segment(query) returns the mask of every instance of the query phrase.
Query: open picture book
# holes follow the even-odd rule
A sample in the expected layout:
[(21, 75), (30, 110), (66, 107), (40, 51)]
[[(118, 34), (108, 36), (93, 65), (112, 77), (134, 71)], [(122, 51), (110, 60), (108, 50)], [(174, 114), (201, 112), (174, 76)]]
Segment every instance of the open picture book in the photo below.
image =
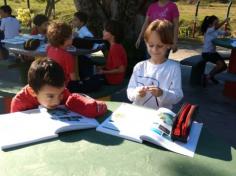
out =
[(152, 143), (163, 147), (171, 151), (182, 154), (188, 156), (193, 157), (196, 149), (202, 126), (202, 124), (193, 121), (187, 143), (183, 143), (178, 141), (173, 141), (171, 138), (171, 134), (173, 123), (177, 115), (170, 110), (165, 108), (160, 108), (157, 110), (142, 107), (126, 103), (122, 103), (107, 119), (96, 128), (97, 131), (102, 132), (123, 138), (133, 141), (141, 143), (144, 141), (147, 141)]
[(31, 110), (0, 115), (0, 146), (2, 150), (23, 145), (37, 142), (53, 138), (58, 137), (58, 133), (69, 131), (98, 127), (99, 123), (95, 119), (87, 118), (77, 113), (72, 112), (63, 106), (59, 106), (58, 108), (51, 110), (41, 107)]

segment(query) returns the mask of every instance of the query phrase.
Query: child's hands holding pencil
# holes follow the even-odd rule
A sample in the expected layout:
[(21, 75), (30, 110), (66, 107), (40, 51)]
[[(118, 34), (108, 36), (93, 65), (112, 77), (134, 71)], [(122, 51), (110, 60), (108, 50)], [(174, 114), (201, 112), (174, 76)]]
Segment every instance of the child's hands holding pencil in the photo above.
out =
[(152, 95), (156, 97), (160, 97), (163, 93), (162, 89), (161, 89), (155, 85), (150, 85), (152, 86), (147, 86), (147, 91), (150, 91)]
[(143, 86), (138, 88), (138, 94), (140, 97), (144, 97), (145, 96), (147, 92), (151, 92), (152, 95), (156, 97), (160, 97), (163, 93), (162, 89), (161, 89), (155, 85), (152, 85), (148, 86)]

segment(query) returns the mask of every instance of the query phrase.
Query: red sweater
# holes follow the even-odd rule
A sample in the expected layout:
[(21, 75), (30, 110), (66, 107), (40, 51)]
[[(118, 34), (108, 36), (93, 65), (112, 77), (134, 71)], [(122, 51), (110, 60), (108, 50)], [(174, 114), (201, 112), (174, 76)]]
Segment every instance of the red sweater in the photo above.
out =
[[(106, 63), (106, 70), (111, 70), (117, 68), (121, 66), (127, 67), (127, 55), (125, 50), (123, 46), (120, 44), (114, 43), (116, 44), (111, 45), (108, 55), (108, 57)], [(105, 74), (106, 79), (109, 84), (119, 84), (123, 82), (125, 76), (125, 72), (121, 73), (111, 74)]]
[(55, 47), (49, 45), (47, 49), (47, 56), (51, 59), (55, 61), (63, 68), (65, 75), (66, 79), (66, 83), (68, 83), (70, 80), (70, 75), (71, 73), (75, 73), (75, 60), (74, 56), (64, 49)]
[[(91, 98), (86, 97), (79, 94), (71, 94), (65, 87), (64, 93), (63, 91), (64, 96), (62, 101), (61, 104), (65, 104), (66, 107), (72, 111), (76, 112), (82, 115), (93, 118), (100, 115), (104, 114), (106, 111), (106, 109), (102, 110), (104, 111), (99, 110), (99, 106), (104, 103), (100, 101), (97, 101)], [(16, 95), (12, 100), (11, 105), (11, 112), (25, 111), (26, 110), (38, 108), (39, 104), (40, 105), (36, 97), (34, 97), (30, 94), (29, 87), (27, 84), (20, 92), (19, 91)]]

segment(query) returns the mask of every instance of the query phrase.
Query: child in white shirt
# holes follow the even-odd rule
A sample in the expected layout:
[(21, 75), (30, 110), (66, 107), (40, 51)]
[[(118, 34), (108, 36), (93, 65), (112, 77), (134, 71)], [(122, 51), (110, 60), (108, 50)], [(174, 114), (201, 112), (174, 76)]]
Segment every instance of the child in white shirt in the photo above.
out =
[(204, 76), (204, 87), (209, 79), (210, 80), (214, 83), (218, 85), (218, 81), (215, 79), (215, 75), (225, 70), (226, 70), (227, 67), (225, 63), (223, 58), (216, 52), (216, 46), (211, 42), (219, 36), (221, 35), (225, 35), (228, 33), (219, 29), (222, 25), (224, 25), (228, 20), (229, 19), (225, 19), (223, 22), (219, 23), (219, 18), (214, 15), (211, 16), (207, 16), (205, 17), (201, 26), (201, 31), (204, 35), (204, 43), (202, 51), (202, 56), (204, 59), (205, 60), (213, 63), (217, 65), (208, 73), (208, 74)]
[(156, 109), (163, 107), (171, 109), (173, 104), (177, 103), (182, 99), (183, 95), (181, 81), (181, 75), (180, 64), (174, 61), (169, 60), (165, 57), (167, 52), (171, 47), (173, 43), (173, 25), (166, 20), (154, 20), (148, 27), (145, 32), (144, 37), (148, 52), (150, 56), (150, 59), (140, 62), (135, 66), (127, 89), (127, 94), (130, 101), (134, 104)]
[(87, 37), (94, 37), (94, 35), (89, 30), (86, 25), (87, 21), (87, 14), (83, 12), (77, 12), (73, 14), (75, 15), (74, 16), (73, 19), (72, 24), (75, 29), (74, 37), (84, 38)]
[(20, 25), (19, 21), (14, 17), (11, 15), (12, 11), (11, 7), (7, 5), (5, 5), (0, 7), (0, 15), (2, 19), (1, 22), (0, 30), (4, 32), (5, 39), (8, 39), (13, 38), (18, 35), (19, 35)]
[(1, 39), (8, 39), (13, 38), (18, 35), (19, 35), (20, 26), (19, 22), (16, 18), (11, 15), (12, 11), (11, 7), (7, 5), (4, 5), (0, 7), (0, 15), (1, 19), (0, 30), (1, 34), (0, 45), (0, 60), (5, 59), (7, 59), (9, 55), (9, 53), (8, 51), (1, 42)]

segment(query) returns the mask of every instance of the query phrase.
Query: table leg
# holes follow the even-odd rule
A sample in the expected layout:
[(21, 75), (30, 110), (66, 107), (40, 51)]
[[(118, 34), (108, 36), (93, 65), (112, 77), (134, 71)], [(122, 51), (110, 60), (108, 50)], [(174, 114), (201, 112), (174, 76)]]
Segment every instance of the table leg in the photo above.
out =
[(228, 70), (231, 74), (232, 73), (236, 74), (236, 48), (233, 48), (231, 52), (231, 54), (229, 64)]
[[(236, 82), (226, 81), (224, 86), (224, 90), (223, 92), (225, 96), (232, 98), (236, 100)], [(236, 48), (234, 48), (233, 50), (232, 48), (230, 59), (228, 70), (229, 73), (234, 73), (236, 78)]]

